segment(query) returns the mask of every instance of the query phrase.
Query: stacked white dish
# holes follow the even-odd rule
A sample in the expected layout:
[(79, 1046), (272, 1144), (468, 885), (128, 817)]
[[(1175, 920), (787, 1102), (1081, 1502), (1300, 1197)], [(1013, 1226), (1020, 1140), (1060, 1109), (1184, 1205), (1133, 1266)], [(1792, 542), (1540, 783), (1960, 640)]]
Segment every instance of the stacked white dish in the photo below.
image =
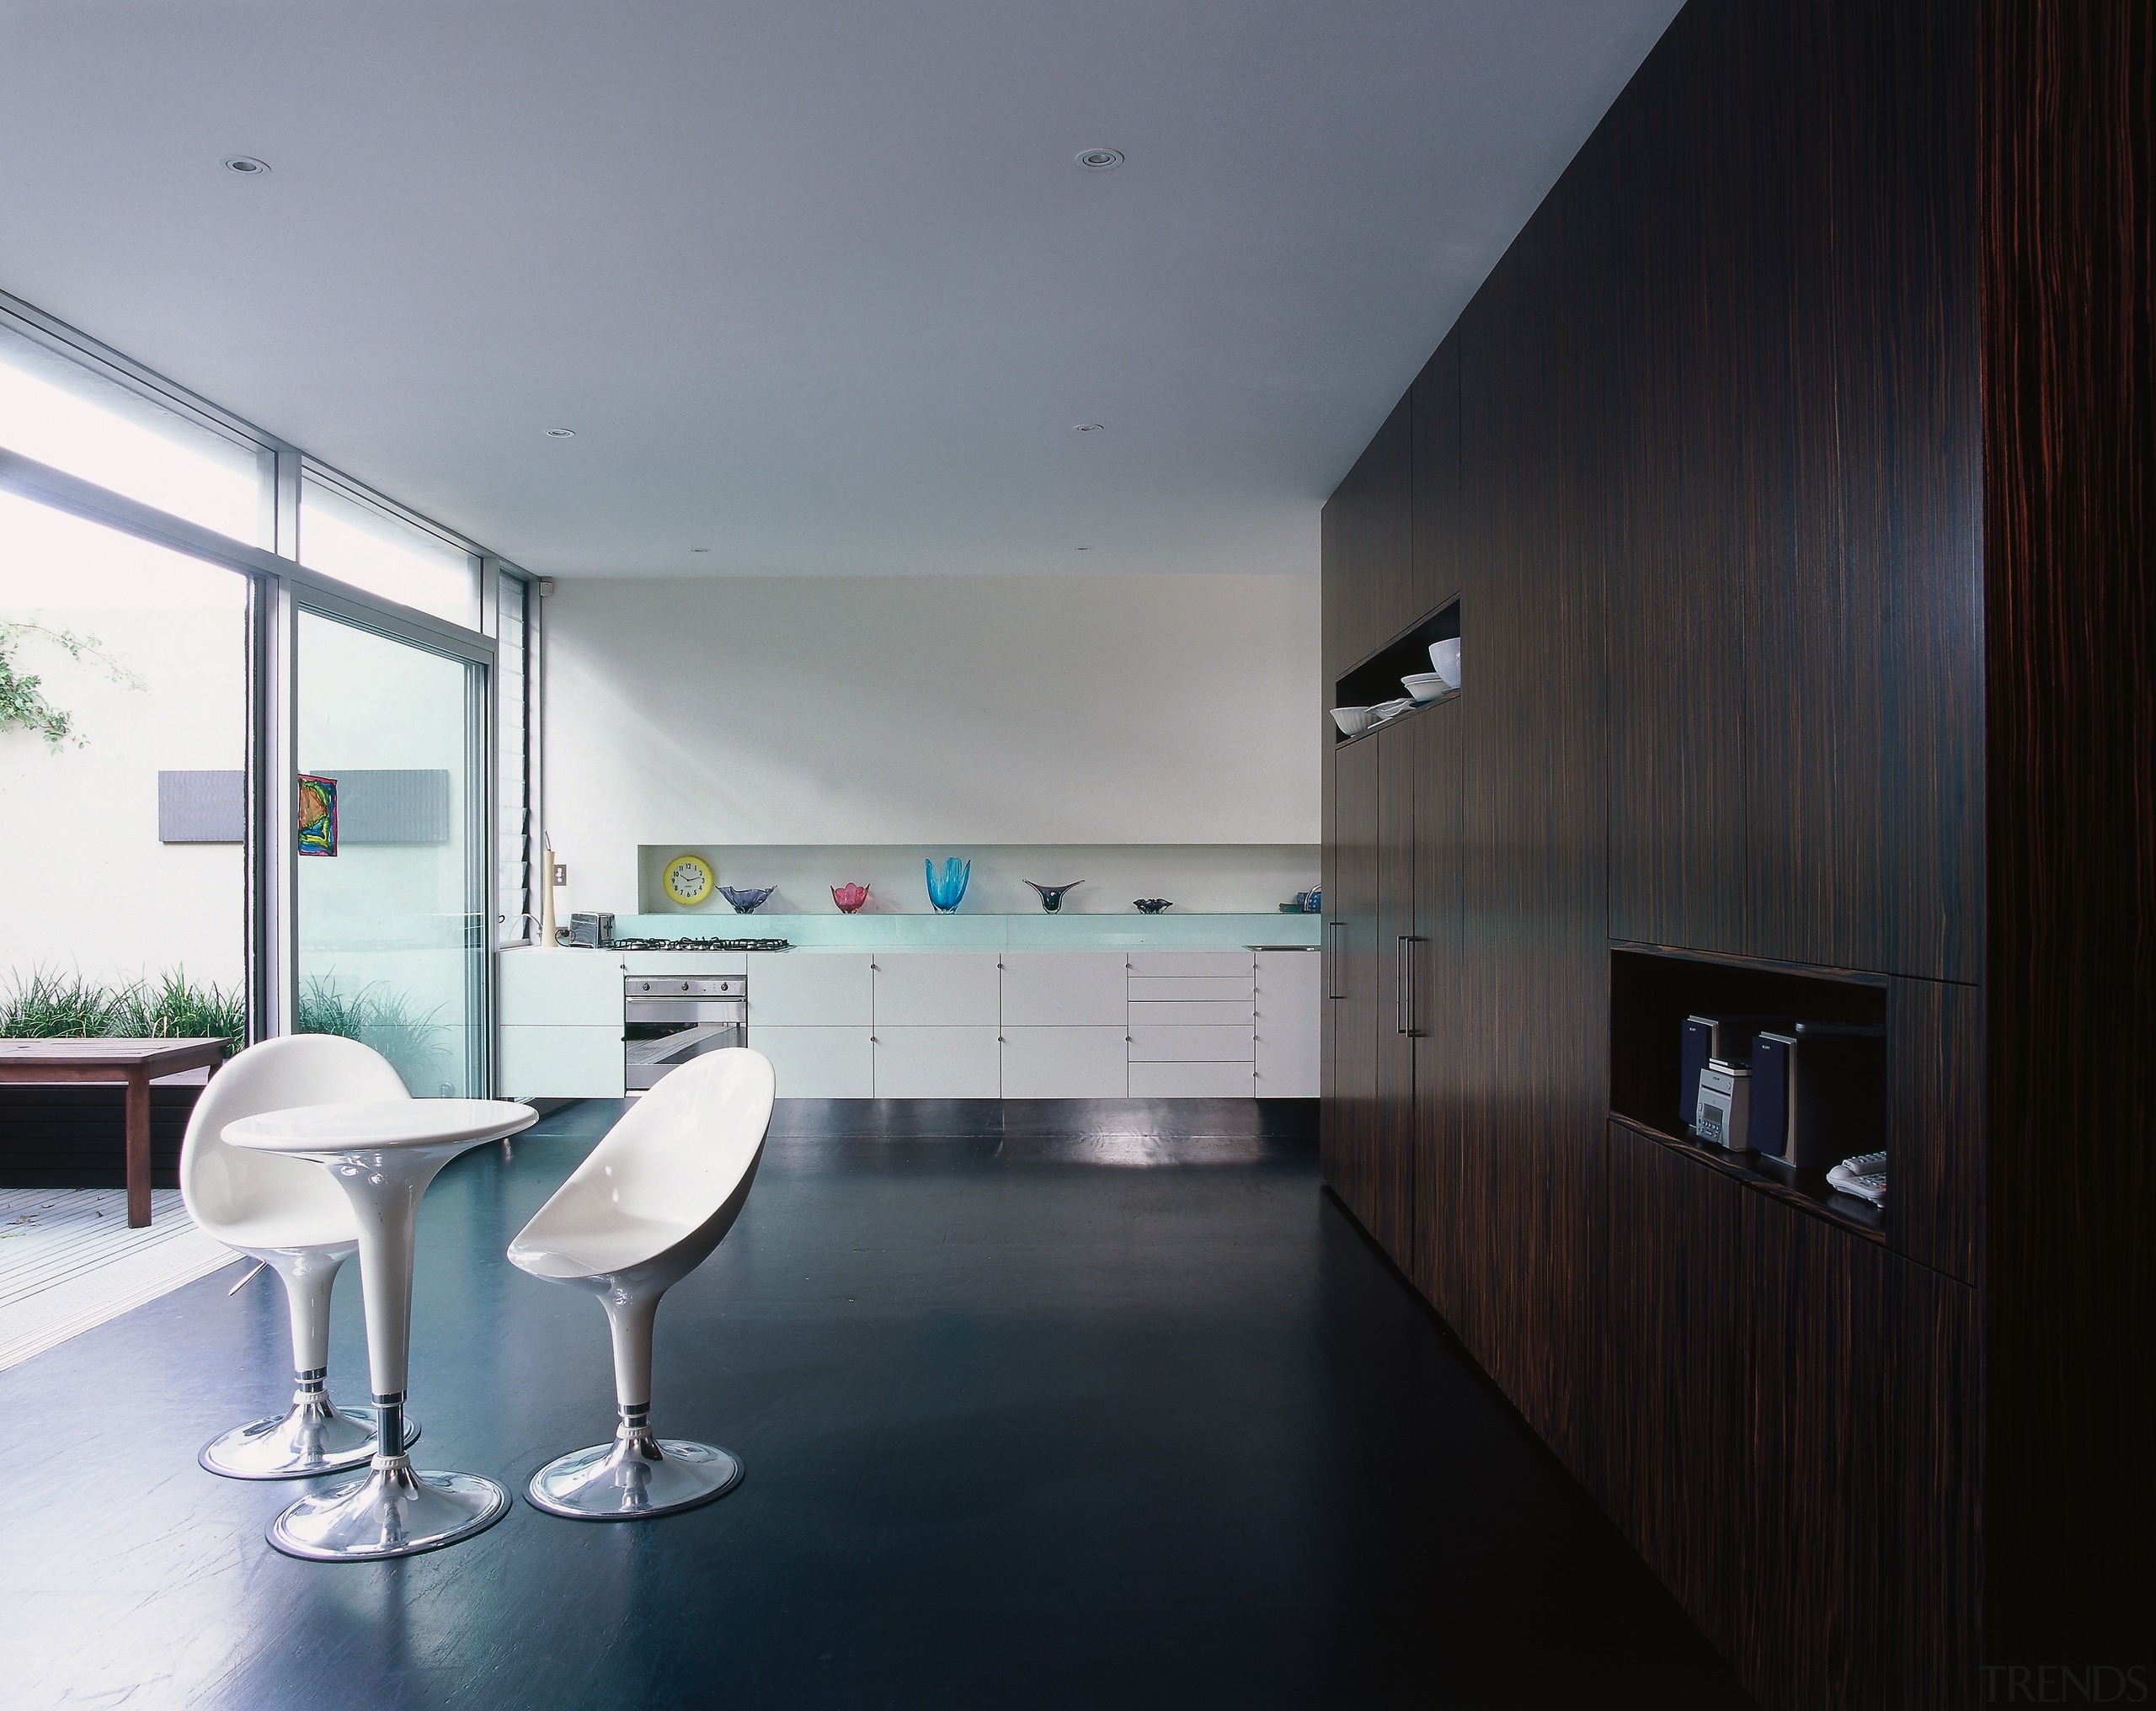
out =
[(1438, 699), (1449, 691), (1450, 685), (1441, 674), (1434, 672), (1411, 674), (1402, 678), (1401, 681), (1416, 703), (1427, 703)]
[(1381, 723), (1408, 710), (1417, 703), (1411, 697), (1404, 697), (1376, 705), (1368, 710), (1372, 716), (1372, 724)]

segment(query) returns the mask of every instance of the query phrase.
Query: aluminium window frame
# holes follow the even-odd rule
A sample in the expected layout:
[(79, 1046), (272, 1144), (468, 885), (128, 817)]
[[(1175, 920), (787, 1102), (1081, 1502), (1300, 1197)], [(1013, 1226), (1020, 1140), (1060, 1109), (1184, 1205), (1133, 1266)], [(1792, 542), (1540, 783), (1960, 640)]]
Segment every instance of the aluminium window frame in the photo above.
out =
[[(543, 606), (536, 578), (464, 537), (391, 500), (20, 300), (0, 292), (0, 323), (195, 423), (256, 451), (262, 482), (262, 543), (251, 545), (16, 452), (0, 448), (0, 489), (243, 576), (248, 584), (245, 616), (246, 780), (244, 965), (250, 1042), (291, 1032), (296, 1021), (296, 840), (276, 831), (292, 825), (296, 811), (296, 646), (298, 615), (305, 610), (478, 666), (475, 692), (483, 697), (467, 722), (473, 809), (469, 824), (482, 910), (478, 988), (468, 994), (474, 1013), (472, 1085), (489, 1086), (498, 1057), (498, 954), (504, 939), (498, 888), (498, 650), (495, 635), (497, 575), (515, 576), (526, 584), (526, 813), (534, 833), (540, 824), (536, 676)], [(373, 594), (298, 563), (302, 469), (466, 552), (479, 589), (478, 628), (467, 627)]]

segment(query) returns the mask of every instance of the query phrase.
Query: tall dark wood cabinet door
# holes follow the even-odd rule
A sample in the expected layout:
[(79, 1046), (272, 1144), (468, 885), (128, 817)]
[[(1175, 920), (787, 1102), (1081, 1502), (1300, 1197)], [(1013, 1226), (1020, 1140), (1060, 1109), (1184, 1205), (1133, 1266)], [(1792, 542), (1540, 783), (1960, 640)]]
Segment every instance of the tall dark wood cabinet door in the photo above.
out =
[(1321, 1165), (1325, 1178), (1357, 1218), (1374, 1233), (1378, 1226), (1376, 1038), (1383, 974), (1378, 946), (1380, 897), (1379, 840), (1380, 770), (1377, 741), (1369, 738), (1339, 747), (1335, 756), (1335, 894), (1326, 899), (1335, 946), (1336, 997), (1328, 1000), (1334, 1019), (1334, 1096), (1321, 1114)]
[(1786, 57), (1787, 7), (1723, 5), (1682, 13), (1609, 121), (1612, 203), (1627, 216), (1604, 228), (1604, 258), (1588, 277), (1613, 281), (1621, 362), (1614, 450), (1621, 462), (1610, 490), (1614, 529), (1609, 574), (1609, 919), (1614, 935), (1643, 941), (1743, 953), (1748, 943), (1746, 832), (1749, 795), (1764, 782), (1747, 775), (1745, 738), (1747, 680), (1780, 684), (1785, 670), (1773, 648), (1760, 650), (1747, 632), (1747, 588), (1785, 563), (1790, 546), (1786, 403), (1792, 385), (1785, 333), (1789, 202), (1796, 186), (1785, 78), (1732, 84), (1716, 68)]
[(1412, 1031), (1417, 1024), (1410, 983), (1421, 946), (1417, 910), (1417, 823), (1424, 735), (1430, 716), (1425, 712), (1383, 729), (1374, 741), (1380, 757), (1377, 949), (1385, 970), (1375, 1037), (1374, 1171), (1373, 1236), (1403, 1272), (1415, 1272), (1414, 1145), (1416, 1056)]
[(1468, 1305), (1463, 1333), (1489, 1340), (1484, 1365), (1561, 1458), (1580, 1474), (1595, 1411), (1588, 1389), (1596, 1303), (1589, 1274), (1601, 1203), (1608, 1050), (1604, 744), (1604, 574), (1610, 534), (1609, 452), (1602, 410), (1581, 391), (1612, 343), (1585, 236), (1598, 200), (1575, 168), (1508, 254), (1461, 327), (1463, 502), (1470, 528), (1461, 603), (1463, 693), (1449, 707), (1462, 724), (1462, 950), (1471, 1110), (1460, 1170), (1462, 1208), (1482, 1255), (1474, 1273), (1486, 1300)]
[(1979, 373), (1977, 32), (1963, 8), (1883, 3), (1799, 8), (1793, 154), (1804, 166), (1792, 196), (1794, 283), (1786, 309), (1795, 413), (1790, 440), (1793, 551), (1760, 568), (1746, 626), (1762, 642), (1747, 712), (1755, 952), (1767, 957), (1968, 982), (1980, 976), (1983, 717), (1981, 513), (1983, 475)]
[(1421, 715), (1414, 856), (1417, 930), (1421, 938), (1412, 967), (1413, 1015), (1417, 1029), (1413, 1056), (1416, 1234), (1414, 1280), (1427, 1299), (1450, 1322), (1460, 1309), (1476, 1259), (1462, 1229), (1460, 1164), (1465, 1139), (1468, 1036), (1460, 977), (1460, 724), (1456, 701)]
[(1417, 623), (1459, 592), (1460, 530), (1460, 343), (1456, 334), (1447, 338), (1417, 378), (1410, 396), (1412, 410), (1412, 581), (1405, 623)]
[(1413, 619), (1413, 489), (1412, 398), (1403, 397), (1337, 488), (1326, 507), (1331, 530), (1326, 544), (1327, 572), (1337, 564), (1341, 576), (1332, 596), (1339, 633), (1339, 655), (1334, 672), (1358, 663), (1390, 640)]

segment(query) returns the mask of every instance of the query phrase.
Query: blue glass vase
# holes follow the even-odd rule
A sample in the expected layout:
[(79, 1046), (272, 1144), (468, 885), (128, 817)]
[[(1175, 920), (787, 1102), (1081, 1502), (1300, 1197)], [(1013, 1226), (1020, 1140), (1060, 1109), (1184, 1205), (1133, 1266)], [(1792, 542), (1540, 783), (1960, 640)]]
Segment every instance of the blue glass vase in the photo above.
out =
[(952, 912), (957, 910), (967, 887), (970, 874), (970, 861), (951, 857), (945, 860), (940, 876), (933, 859), (924, 860), (926, 887), (931, 905), (937, 912)]

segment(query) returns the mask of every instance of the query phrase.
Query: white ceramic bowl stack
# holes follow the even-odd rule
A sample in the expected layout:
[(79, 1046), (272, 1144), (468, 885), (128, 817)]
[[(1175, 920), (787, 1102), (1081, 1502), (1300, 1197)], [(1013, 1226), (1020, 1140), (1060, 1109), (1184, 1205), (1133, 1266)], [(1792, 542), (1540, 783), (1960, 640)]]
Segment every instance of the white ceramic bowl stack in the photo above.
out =
[(1457, 690), (1460, 685), (1460, 639), (1456, 637), (1433, 643), (1429, 649), (1433, 674), (1442, 678), (1448, 689)]
[(1342, 735), (1351, 738), (1362, 734), (1376, 722), (1374, 709), (1365, 706), (1352, 706), (1331, 709), (1331, 716)]
[(1415, 701), (1419, 704), (1435, 701), (1446, 693), (1449, 686), (1443, 675), (1434, 672), (1411, 674), (1402, 678), (1401, 682)]

